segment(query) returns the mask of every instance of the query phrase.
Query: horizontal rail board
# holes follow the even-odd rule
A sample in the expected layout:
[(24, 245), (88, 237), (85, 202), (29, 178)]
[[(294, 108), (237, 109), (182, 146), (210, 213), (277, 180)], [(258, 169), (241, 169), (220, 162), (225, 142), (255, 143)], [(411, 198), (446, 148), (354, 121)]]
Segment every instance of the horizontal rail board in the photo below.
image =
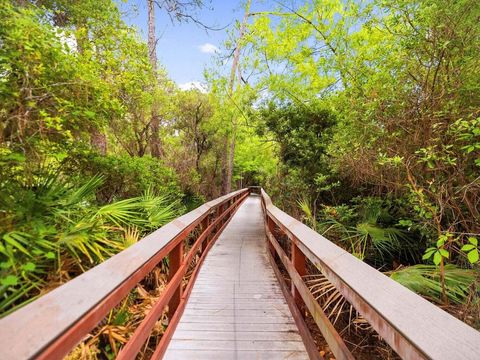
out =
[(0, 320), (0, 358), (8, 360), (38, 358), (59, 358), (46, 351), (54, 341), (57, 347), (53, 354), (66, 353), (107, 314), (110, 309), (118, 304), (138, 282), (142, 279), (212, 211), (238, 196), (247, 193), (248, 189), (242, 189), (213, 200), (165, 225), (125, 250), (6, 317)]
[(394, 350), (404, 359), (433, 359), (437, 360), (458, 358), (465, 359), (478, 359), (480, 352), (480, 333), (454, 317), (355, 257), (305, 225), (274, 206), (263, 188), (261, 192), (267, 217), (271, 218), (303, 252), (311, 262), (321, 269), (324, 274)]
[[(150, 334), (152, 329), (162, 313), (164, 309), (169, 302), (174, 292), (178, 287), (182, 281), (194, 257), (197, 256), (197, 251), (204, 242), (212, 229), (219, 225), (220, 221), (224, 221), (226, 217), (235, 209), (238, 204), (234, 203), (231, 207), (223, 212), (213, 223), (209, 225), (195, 241), (184, 260), (182, 264), (171, 279), (161, 295), (159, 300), (152, 307), (152, 308), (131, 336), (129, 340), (122, 349), (117, 357), (120, 360), (127, 360), (135, 358), (140, 349)], [(241, 203), (247, 194), (245, 194), (236, 202)], [(204, 258), (208, 251), (204, 251), (201, 258)], [(169, 326), (172, 326), (172, 321), (170, 321)], [(194, 283), (190, 280), (189, 285)], [(219, 234), (218, 232), (215, 236)]]
[(321, 307), (307, 287), (284, 251), (271, 233), (267, 233), (267, 236), (288, 273), (292, 282), (301, 296), (312, 317), (321, 331), (325, 339), (328, 343), (336, 359), (341, 360), (353, 360), (354, 358), (340, 336), (323, 311)]

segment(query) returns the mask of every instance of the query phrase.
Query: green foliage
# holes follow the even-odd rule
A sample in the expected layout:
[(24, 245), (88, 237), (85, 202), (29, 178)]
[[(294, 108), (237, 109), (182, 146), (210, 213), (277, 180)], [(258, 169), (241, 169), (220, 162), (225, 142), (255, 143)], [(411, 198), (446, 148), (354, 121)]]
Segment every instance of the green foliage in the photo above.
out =
[(298, 201), (298, 205), (303, 213), (305, 221), (310, 227), (316, 231), (317, 229), (317, 222), (315, 214), (310, 205), (310, 201), (305, 198)]
[(335, 207), (328, 206), (323, 208), (321, 216), (324, 220), (319, 225), (319, 230), (330, 238), (337, 239), (356, 256), (373, 264), (383, 266), (392, 266), (392, 262), (401, 259), (405, 261), (415, 261), (418, 257), (418, 247), (419, 239), (417, 233), (403, 228), (395, 223), (395, 219), (392, 215), (399, 210), (388, 200), (371, 197), (354, 199), (358, 203), (353, 206), (342, 205)]
[(24, 7), (15, 7), (8, 1), (2, 1), (0, 12), (2, 46), (0, 50), (0, 68), (3, 75), (0, 84), (0, 100), (3, 106), (0, 111), (1, 135), (2, 139), (21, 143), (26, 150), (32, 151), (38, 142), (38, 136), (47, 137), (58, 144), (71, 144), (74, 136), (78, 136), (93, 127), (97, 127), (106, 120), (106, 116), (117, 116), (120, 109), (118, 101), (112, 97), (106, 82), (98, 81), (99, 74), (92, 64), (74, 53), (67, 44), (73, 35), (53, 26), (47, 21), (43, 21), (48, 15), (44, 8)]
[(294, 168), (298, 168), (311, 175), (321, 174), (322, 169), (325, 167), (325, 146), (328, 144), (331, 134), (330, 128), (335, 124), (335, 118), (331, 112), (325, 109), (322, 109), (318, 103), (310, 104), (287, 104), (283, 106), (278, 106), (271, 102), (266, 108), (261, 109), (260, 115), (264, 123), (265, 129), (260, 129), (260, 133), (268, 132), (273, 135), (275, 139), (280, 145), (279, 154), (282, 161), (288, 166)]
[(425, 250), (425, 253), (421, 259), (426, 260), (432, 258), (435, 265), (438, 266), (442, 261), (442, 259), (449, 259), (450, 255), (449, 250), (445, 249), (445, 245), (448, 241), (452, 234), (448, 234), (441, 235), (436, 244), (436, 247), (430, 247)]
[[(68, 182), (61, 173), (36, 174), (34, 184), (21, 183), (14, 187), (2, 182), (2, 226), (0, 232), (0, 277), (2, 286), (1, 291), (0, 312), (9, 312), (36, 296), (47, 284), (44, 274), (67, 271), (72, 275), (95, 265), (132, 244), (132, 239), (136, 239), (172, 220), (182, 212), (181, 204), (164, 195), (159, 197), (151, 190), (147, 190), (143, 196), (121, 200), (104, 205), (97, 205), (95, 193), (104, 182), (104, 178), (99, 176), (93, 177), (79, 184)], [(70, 268), (64, 269), (66, 261)]]
[[(310, 2), (279, 1), (267, 11), (255, 13), (244, 45), (249, 51), (246, 68), (261, 74), (255, 84), (268, 94), (260, 106), (258, 129), (260, 135), (277, 143), (279, 162), (276, 174), (267, 183), (277, 203), (312, 226), (317, 222), (318, 229), (360, 258), (378, 267), (396, 268), (400, 264), (421, 263), (421, 257), (439, 267), (435, 283), (437, 300), (444, 296), (446, 283), (461, 275), (461, 268), (446, 276), (445, 262), (478, 270), (478, 225), (480, 122), (478, 117), (480, 66), (477, 46), (480, 35), (478, 24), (479, 1), (463, 0), (458, 2), (422, 0), (355, 2), (334, 0), (319, 0)], [(452, 296), (458, 301), (465, 299), (465, 293)], [(292, 199), (309, 199), (292, 205)], [(419, 287), (435, 286), (419, 281)]]
[[(269, 190), (286, 210), (291, 210), (296, 206), (295, 199), (303, 198), (306, 194), (315, 200), (315, 207), (321, 201), (328, 202), (332, 200), (333, 189), (340, 186), (340, 182), (330, 171), (330, 160), (327, 154), (327, 148), (332, 136), (332, 130), (336, 122), (336, 116), (320, 102), (316, 100), (304, 103), (295, 100), (293, 101), (271, 101), (261, 108), (258, 114), (257, 132), (261, 136), (275, 142), (280, 163), (277, 167), (276, 178), (271, 175)], [(277, 187), (281, 189), (277, 194), (275, 188)]]
[[(406, 267), (393, 271), (390, 275), (391, 278), (413, 291), (435, 302), (442, 303), (442, 287), (440, 281), (440, 271), (436, 266), (428, 265), (413, 265), (415, 266)], [(475, 282), (475, 272), (459, 268), (450, 264), (445, 266), (445, 277), (446, 293), (450, 301), (458, 304), (463, 303), (469, 294)]]
[(467, 254), (467, 258), (470, 263), (473, 264), (477, 263), (479, 260), (479, 254), (478, 239), (474, 237), (469, 237), (468, 240), (468, 244), (463, 245), (461, 249), (461, 251), (465, 252)]
[(99, 188), (97, 195), (97, 199), (102, 202), (108, 202), (118, 198), (134, 197), (139, 196), (150, 189), (156, 193), (172, 197), (176, 199), (182, 197), (178, 176), (173, 169), (165, 165), (159, 160), (149, 156), (139, 157), (132, 157), (128, 155), (113, 155), (99, 156), (98, 154), (90, 153), (83, 154), (81, 153), (69, 159), (66, 164), (74, 173), (84, 174), (91, 176), (98, 174), (102, 175), (105, 180), (103, 186)]
[(276, 168), (277, 162), (275, 154), (275, 148), (272, 144), (265, 141), (250, 129), (244, 129), (237, 137), (238, 144), (235, 150), (235, 157), (234, 180), (240, 181), (243, 187), (250, 185), (266, 184), (274, 176)]

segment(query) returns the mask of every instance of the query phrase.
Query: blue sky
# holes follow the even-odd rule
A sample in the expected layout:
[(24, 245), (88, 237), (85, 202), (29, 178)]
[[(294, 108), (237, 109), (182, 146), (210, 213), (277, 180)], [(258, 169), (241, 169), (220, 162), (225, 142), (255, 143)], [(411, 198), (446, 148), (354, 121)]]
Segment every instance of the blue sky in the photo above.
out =
[[(227, 29), (219, 31), (206, 31), (193, 23), (173, 24), (168, 15), (162, 10), (156, 7), (156, 30), (159, 40), (157, 44), (158, 59), (167, 70), (169, 77), (180, 85), (192, 82), (203, 82), (203, 68), (213, 63), (215, 48), (221, 48), (227, 37)], [(232, 27), (236, 19), (240, 21), (243, 17), (243, 1), (223, 0), (212, 0), (210, 3), (206, 0), (206, 7), (197, 13), (197, 18), (207, 25), (214, 27)], [(136, 26), (146, 42), (147, 36), (147, 11), (146, 0), (130, 0), (125, 3), (120, 2), (123, 18), (127, 23)], [(252, 8), (256, 7), (254, 3)]]

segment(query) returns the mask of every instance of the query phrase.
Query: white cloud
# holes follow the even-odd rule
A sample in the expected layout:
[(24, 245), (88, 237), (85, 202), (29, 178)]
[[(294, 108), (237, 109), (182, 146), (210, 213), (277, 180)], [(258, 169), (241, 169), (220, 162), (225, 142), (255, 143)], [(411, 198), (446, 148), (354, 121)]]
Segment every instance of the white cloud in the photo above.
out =
[(178, 85), (179, 88), (184, 91), (193, 90), (198, 90), (203, 93), (207, 93), (208, 90), (206, 85), (198, 81), (190, 81), (192, 82), (183, 83)]
[(203, 44), (198, 46), (201, 52), (209, 54), (213, 54), (219, 52), (219, 48), (216, 46), (210, 43), (205, 43)]

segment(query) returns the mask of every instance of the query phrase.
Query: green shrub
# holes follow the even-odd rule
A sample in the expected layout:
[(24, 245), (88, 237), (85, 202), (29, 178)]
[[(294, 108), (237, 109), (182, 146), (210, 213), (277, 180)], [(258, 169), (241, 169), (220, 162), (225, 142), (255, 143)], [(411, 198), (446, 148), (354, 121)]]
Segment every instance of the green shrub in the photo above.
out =
[(126, 198), (138, 196), (150, 189), (155, 193), (168, 196), (175, 199), (179, 199), (183, 197), (178, 178), (174, 170), (164, 165), (161, 160), (149, 156), (139, 157), (131, 157), (127, 155), (111, 155), (103, 156), (93, 153), (88, 153), (71, 157), (67, 165), (76, 168), (78, 173), (89, 176), (101, 175), (105, 180), (104, 184), (97, 193), (97, 200), (103, 203), (107, 203), (115, 199), (122, 198)]

